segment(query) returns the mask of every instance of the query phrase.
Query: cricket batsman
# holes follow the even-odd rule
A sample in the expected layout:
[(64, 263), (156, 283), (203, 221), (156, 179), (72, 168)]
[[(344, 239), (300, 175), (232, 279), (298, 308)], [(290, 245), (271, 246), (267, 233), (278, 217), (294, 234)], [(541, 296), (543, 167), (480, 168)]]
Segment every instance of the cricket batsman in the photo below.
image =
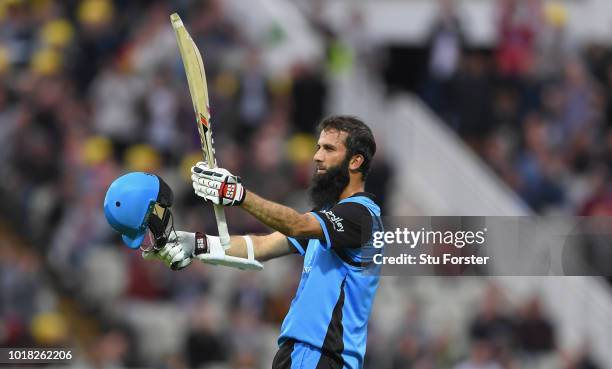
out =
[[(196, 232), (173, 231), (167, 214), (172, 198), (168, 193), (169, 189), (160, 178), (141, 176), (110, 187), (105, 200), (105, 213), (112, 226), (122, 233), (124, 241), (135, 249), (145, 242), (147, 225), (154, 232), (148, 232), (151, 244), (157, 246), (142, 252), (145, 259), (158, 258), (174, 270), (186, 267), (194, 258), (207, 263), (243, 268), (289, 254), (298, 253), (304, 257), (304, 265), (298, 289), (282, 325), (278, 341), (279, 349), (272, 364), (273, 369), (289, 369), (362, 368), (366, 349), (367, 326), (379, 280), (379, 268), (371, 262), (376, 249), (372, 246), (373, 232), (382, 231), (380, 211), (373, 195), (364, 191), (365, 181), (377, 146), (370, 128), (360, 120), (351, 116), (332, 116), (320, 122), (317, 150), (314, 156), (315, 170), (309, 193), (315, 209), (303, 214), (283, 205), (267, 200), (246, 189), (239, 177), (222, 168), (209, 168), (203, 161), (191, 168), (194, 192), (207, 201), (224, 206), (239, 206), (276, 232), (266, 235), (230, 236), (230, 248), (224, 249), (218, 237)], [(144, 192), (140, 199), (132, 200), (134, 194)], [(123, 201), (127, 206), (116, 207)]]

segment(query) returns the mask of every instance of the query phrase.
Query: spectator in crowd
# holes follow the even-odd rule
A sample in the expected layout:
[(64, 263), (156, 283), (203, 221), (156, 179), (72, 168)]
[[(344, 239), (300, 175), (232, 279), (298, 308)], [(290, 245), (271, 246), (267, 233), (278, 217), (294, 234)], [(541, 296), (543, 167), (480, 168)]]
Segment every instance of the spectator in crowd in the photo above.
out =
[(392, 368), (397, 369), (407, 367), (417, 367), (424, 364), (428, 359), (426, 355), (428, 349), (427, 344), (428, 339), (426, 330), (421, 321), (420, 308), (417, 304), (413, 304), (406, 309), (405, 318), (400, 327), (394, 340), (396, 346), (392, 360)]
[(494, 348), (492, 344), (486, 341), (475, 341), (472, 346), (469, 358), (455, 366), (455, 369), (500, 369), (504, 368), (494, 359)]
[(240, 90), (238, 93), (238, 102), (240, 118), (237, 128), (236, 137), (237, 142), (248, 142), (254, 132), (260, 128), (270, 110), (270, 92), (268, 88), (268, 81), (264, 73), (257, 50), (251, 49), (248, 53), (245, 71), (241, 77)]
[(562, 187), (558, 184), (558, 180), (563, 173), (563, 164), (554, 151), (551, 144), (551, 136), (548, 124), (538, 113), (527, 115), (523, 123), (524, 145), (525, 149), (517, 159), (517, 170), (519, 174), (519, 183), (518, 192), (531, 207), (537, 211), (543, 211), (550, 207), (563, 205), (565, 195)]
[(477, 52), (470, 52), (464, 54), (458, 71), (453, 81), (451, 89), (452, 112), (451, 124), (462, 138), (477, 152), (482, 151), (483, 139), (491, 132), (491, 109), (489, 102), (493, 92), (493, 86), (486, 57)]
[(429, 56), (428, 77), (424, 88), (425, 90), (423, 94), (426, 102), (444, 118), (449, 119), (449, 108), (448, 104), (450, 100), (448, 94), (451, 86), (451, 82), (458, 69), (462, 54), (463, 48), (465, 42), (460, 18), (454, 0), (444, 0), (440, 2), (440, 8), (437, 16), (433, 23), (429, 32), (428, 43), (430, 47)]
[(479, 310), (469, 326), (470, 337), (473, 341), (482, 343), (482, 345), (474, 345), (475, 354), (480, 355), (492, 350), (492, 354), (496, 355), (510, 347), (514, 344), (515, 338), (515, 323), (512, 317), (503, 310), (504, 298), (503, 294), (499, 287), (495, 285), (490, 285), (485, 292), (480, 304)]
[(185, 347), (187, 360), (189, 367), (195, 368), (203, 366), (210, 363), (228, 360), (229, 354), (227, 349), (228, 345), (226, 334), (222, 329), (218, 316), (214, 311), (213, 307), (202, 299), (193, 310), (190, 328), (186, 338), (187, 342)]
[(291, 120), (299, 132), (314, 133), (316, 123), (322, 118), (325, 106), (324, 105), (326, 97), (327, 88), (320, 71), (314, 67), (301, 63), (295, 65), (292, 71), (293, 85), (291, 94), (292, 98), (291, 109)]
[(560, 367), (563, 369), (598, 369), (601, 367), (595, 363), (592, 358), (588, 353), (587, 350), (582, 349), (575, 352), (565, 351), (561, 353), (562, 362)]
[(500, 0), (500, 6), (499, 37), (496, 59), (498, 71), (502, 77), (511, 78), (519, 77), (530, 70), (535, 60), (535, 49), (537, 33), (541, 22), (541, 0), (529, 0), (525, 1), (517, 0)]
[(528, 300), (523, 307), (517, 322), (517, 341), (519, 348), (529, 355), (538, 355), (550, 353), (555, 349), (555, 334), (553, 325), (544, 315), (542, 310), (541, 301), (537, 295)]
[(542, 21), (538, 34), (536, 48), (536, 61), (538, 74), (542, 75), (545, 79), (555, 78), (562, 71), (558, 68), (562, 67), (558, 61), (567, 59), (571, 53), (571, 46), (567, 31), (568, 11), (565, 4), (559, 1), (548, 1), (543, 4), (542, 15)]
[[(223, 362), (245, 367), (261, 367), (262, 332), (279, 322), (290, 304), (297, 280), (285, 270), (278, 289), (271, 292), (261, 275), (230, 279), (218, 270), (194, 266), (179, 276), (154, 263), (143, 263), (139, 255), (123, 250), (99, 211), (106, 188), (120, 173), (138, 168), (163, 174), (175, 191), (180, 222), (215, 229), (213, 213), (195, 200), (184, 173), (201, 155), (193, 123), (193, 112), (172, 30), (168, 25), (169, 2), (93, 0), (73, 1), (16, 1), (0, 2), (0, 155), (6, 159), (0, 173), (0, 347), (30, 347), (43, 344), (41, 337), (83, 350), (74, 367), (140, 367), (154, 362), (171, 367), (195, 367)], [(496, 84), (500, 78), (541, 80), (538, 69), (529, 67), (534, 58), (538, 11), (532, 11), (539, 1), (504, 0), (500, 44), (495, 56), (465, 51), (460, 20), (451, 1), (445, 1), (431, 34), (430, 73), (435, 82), (450, 86), (432, 106), (503, 175), (538, 211), (567, 202), (568, 177), (593, 174), (593, 168), (612, 168), (612, 64), (609, 57), (598, 63), (598, 73), (591, 73), (592, 63), (581, 63), (580, 55), (560, 73), (549, 72), (541, 101), (524, 97), (523, 83)], [(225, 10), (224, 2), (185, 0), (171, 3), (183, 14), (196, 43), (204, 52), (214, 118), (221, 122), (215, 132), (218, 160), (231, 170), (243, 172), (256, 192), (282, 203), (304, 188), (309, 163), (286, 160), (287, 143), (298, 132), (305, 143), (326, 110), (329, 77), (321, 64), (297, 63), (289, 73), (267, 71), (260, 53), (266, 48), (244, 36)], [(500, 363), (499, 346), (510, 347), (516, 338), (524, 347), (544, 347), (542, 336), (535, 344), (528, 333), (516, 336), (512, 316), (505, 313), (498, 290), (493, 287), (482, 301), (481, 308), (462, 336), (447, 331), (431, 332), (423, 316), (406, 321), (394, 342), (389, 342), (382, 327), (372, 328), (370, 336), (386, 339), (372, 350), (373, 357), (388, 357), (388, 362), (370, 361), (365, 367), (379, 369), (452, 367), (462, 341), (474, 340), (470, 357), (456, 368), (497, 369)], [(167, 357), (140, 358), (133, 346), (137, 323), (130, 312), (130, 302), (150, 306), (172, 305), (190, 324), (177, 338), (179, 349)], [(92, 306), (87, 297), (87, 266), (98, 264), (97, 251), (115, 248), (127, 276), (126, 287), (105, 306)], [(602, 173), (576, 206), (582, 214), (608, 214), (611, 179)], [(371, 190), (384, 203), (393, 171), (388, 162), (373, 162)], [(533, 307), (519, 321), (526, 333), (541, 326), (555, 332), (549, 317)], [(239, 233), (264, 231), (228, 210), (228, 222)], [(574, 355), (564, 364), (567, 369), (596, 369), (588, 355)], [(349, 65), (342, 50), (335, 50), (335, 64)], [(346, 41), (355, 47), (365, 35), (354, 33)], [(350, 29), (364, 28), (365, 21), (356, 15)], [(228, 320), (214, 315), (217, 308), (229, 314)], [(251, 146), (241, 143), (242, 133), (251, 138)], [(54, 330), (36, 330), (50, 321)], [(603, 87), (601, 93), (591, 75), (598, 77)], [(279, 280), (273, 265), (265, 267)], [(571, 142), (570, 155), (560, 155)], [(496, 95), (493, 105), (482, 104)]]

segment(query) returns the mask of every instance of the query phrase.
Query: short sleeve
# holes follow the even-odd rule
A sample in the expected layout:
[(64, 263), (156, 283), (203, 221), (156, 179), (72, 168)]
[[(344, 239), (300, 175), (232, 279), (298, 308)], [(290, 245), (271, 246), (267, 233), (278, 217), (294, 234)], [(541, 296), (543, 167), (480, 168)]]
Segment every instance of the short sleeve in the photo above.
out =
[(292, 246), (297, 250), (300, 255), (304, 256), (308, 246), (309, 240), (307, 239), (298, 239), (291, 237), (287, 237), (287, 238)]
[(348, 248), (359, 248), (362, 244), (362, 234), (370, 234), (372, 227), (372, 218), (369, 212), (365, 206), (354, 202), (339, 203), (329, 210), (321, 210), (311, 212), (320, 223), (324, 234), (324, 239), (322, 243), (325, 248), (333, 248), (337, 249)]

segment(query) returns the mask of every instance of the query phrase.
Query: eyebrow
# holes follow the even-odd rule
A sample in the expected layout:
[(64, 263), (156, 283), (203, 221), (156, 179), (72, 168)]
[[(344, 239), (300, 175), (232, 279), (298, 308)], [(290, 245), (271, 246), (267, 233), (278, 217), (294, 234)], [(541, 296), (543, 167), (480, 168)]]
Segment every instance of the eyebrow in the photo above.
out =
[(329, 143), (325, 143), (321, 145), (322, 144), (317, 143), (316, 146), (318, 148), (322, 147), (326, 149), (334, 149), (338, 147), (334, 145)]

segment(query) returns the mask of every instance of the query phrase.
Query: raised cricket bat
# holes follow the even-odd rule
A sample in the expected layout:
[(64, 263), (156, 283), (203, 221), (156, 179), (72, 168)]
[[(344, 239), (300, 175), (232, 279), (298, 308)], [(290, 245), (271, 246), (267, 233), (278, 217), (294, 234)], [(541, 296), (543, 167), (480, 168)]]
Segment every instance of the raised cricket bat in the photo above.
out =
[[(196, 118), (196, 124), (199, 134), (203, 155), (210, 168), (216, 168), (216, 164), (215, 153), (212, 144), (212, 134), (210, 120), (209, 100), (206, 77), (202, 57), (197, 47), (184, 25), (180, 17), (177, 13), (173, 13), (170, 17), (173, 28), (174, 29), (187, 78), (188, 83)], [(230, 246), (230, 239), (223, 206), (219, 205), (214, 205), (214, 210), (220, 239), (223, 246), (227, 250)]]

